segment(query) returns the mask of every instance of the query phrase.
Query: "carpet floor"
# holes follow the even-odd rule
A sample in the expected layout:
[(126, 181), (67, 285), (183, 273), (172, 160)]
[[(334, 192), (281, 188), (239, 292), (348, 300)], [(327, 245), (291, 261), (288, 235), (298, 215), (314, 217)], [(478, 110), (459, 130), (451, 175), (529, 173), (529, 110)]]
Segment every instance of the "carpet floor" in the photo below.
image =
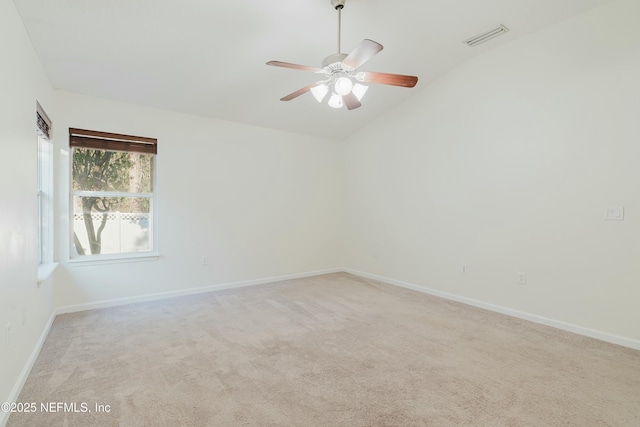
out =
[(11, 414), (8, 426), (402, 426), (640, 426), (640, 352), (571, 333), (343, 273), (320, 276), (57, 316), (18, 402), (35, 405), (35, 412)]

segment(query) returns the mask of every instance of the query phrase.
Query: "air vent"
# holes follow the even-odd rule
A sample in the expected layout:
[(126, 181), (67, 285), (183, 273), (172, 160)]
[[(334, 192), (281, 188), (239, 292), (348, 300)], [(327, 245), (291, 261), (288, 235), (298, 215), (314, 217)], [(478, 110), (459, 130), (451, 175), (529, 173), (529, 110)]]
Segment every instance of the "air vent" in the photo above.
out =
[(497, 27), (480, 34), (468, 39), (464, 41), (468, 46), (473, 47), (503, 34), (510, 30), (504, 25), (500, 25)]

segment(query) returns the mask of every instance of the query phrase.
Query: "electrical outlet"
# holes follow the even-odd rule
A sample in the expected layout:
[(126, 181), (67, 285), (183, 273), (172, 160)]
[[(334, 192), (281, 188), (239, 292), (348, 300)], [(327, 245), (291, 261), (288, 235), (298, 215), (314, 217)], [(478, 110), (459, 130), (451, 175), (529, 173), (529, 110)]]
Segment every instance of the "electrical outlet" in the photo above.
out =
[(201, 260), (201, 265), (204, 266), (208, 266), (209, 264), (209, 258), (207, 256), (203, 256)]
[(468, 266), (465, 264), (464, 263), (461, 267), (461, 271), (463, 274), (467, 274), (468, 272)]
[(517, 283), (523, 285), (527, 284), (526, 283), (526, 274), (523, 272), (519, 272), (517, 275)]
[(605, 215), (605, 219), (608, 220), (614, 220), (623, 221), (624, 219), (624, 207), (622, 206), (609, 206), (606, 208)]

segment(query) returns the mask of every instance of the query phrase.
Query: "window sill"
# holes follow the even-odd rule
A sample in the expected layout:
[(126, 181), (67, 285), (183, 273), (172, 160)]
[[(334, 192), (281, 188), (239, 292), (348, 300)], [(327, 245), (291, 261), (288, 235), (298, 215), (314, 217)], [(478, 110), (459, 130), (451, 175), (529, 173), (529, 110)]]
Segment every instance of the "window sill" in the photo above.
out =
[(60, 263), (54, 262), (41, 264), (38, 267), (37, 280), (38, 284), (39, 284), (47, 280), (55, 270)]
[(112, 255), (82, 256), (70, 259), (67, 263), (69, 266), (76, 267), (80, 267), (98, 265), (113, 264), (137, 262), (155, 261), (159, 259), (160, 254), (155, 252), (146, 252), (148, 253), (140, 254)]

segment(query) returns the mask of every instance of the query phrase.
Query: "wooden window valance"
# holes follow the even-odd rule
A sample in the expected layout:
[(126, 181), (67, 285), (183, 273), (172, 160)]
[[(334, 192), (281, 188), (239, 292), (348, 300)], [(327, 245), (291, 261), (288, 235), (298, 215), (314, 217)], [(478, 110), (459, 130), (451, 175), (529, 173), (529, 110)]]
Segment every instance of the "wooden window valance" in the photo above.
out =
[(157, 139), (153, 138), (143, 137), (80, 129), (73, 128), (69, 128), (70, 143), (70, 147), (76, 147), (115, 151), (133, 152), (153, 154), (157, 154)]

